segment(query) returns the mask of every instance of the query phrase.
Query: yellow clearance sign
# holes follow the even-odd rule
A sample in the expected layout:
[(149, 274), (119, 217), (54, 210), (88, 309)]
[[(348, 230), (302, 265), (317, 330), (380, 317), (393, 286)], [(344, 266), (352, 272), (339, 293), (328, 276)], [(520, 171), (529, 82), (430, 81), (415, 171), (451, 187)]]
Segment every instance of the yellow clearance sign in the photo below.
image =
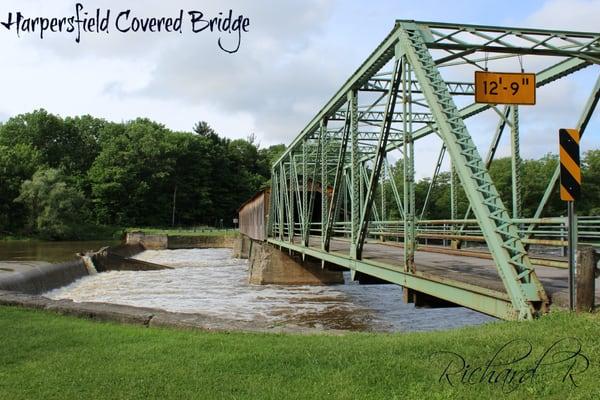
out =
[(536, 75), (532, 73), (506, 73), (475, 71), (475, 99), (476, 103), (506, 104), (523, 105), (535, 105), (536, 101)]

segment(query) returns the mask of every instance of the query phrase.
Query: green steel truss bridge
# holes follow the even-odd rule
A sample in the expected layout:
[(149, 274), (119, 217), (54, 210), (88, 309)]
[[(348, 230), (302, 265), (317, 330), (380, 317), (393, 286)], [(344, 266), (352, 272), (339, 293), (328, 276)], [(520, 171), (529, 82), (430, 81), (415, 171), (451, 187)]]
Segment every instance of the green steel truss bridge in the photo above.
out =
[[(524, 217), (521, 212), (522, 181), (519, 142), (519, 107), (474, 103), (473, 71), (521, 69), (536, 73), (536, 86), (542, 88), (587, 68), (596, 72), (595, 81), (589, 82), (590, 98), (572, 123), (583, 135), (600, 96), (600, 78), (597, 73), (600, 62), (600, 33), (466, 25), (398, 20), (390, 33), (299, 134), (273, 166), (270, 208), (267, 224), (268, 242), (284, 250), (323, 261), (323, 265), (337, 266), (351, 270), (354, 278), (366, 276), (404, 286), (406, 300), (410, 301), (410, 293), (417, 293), (461, 305), (504, 319), (530, 319), (547, 311), (566, 285), (565, 258), (539, 256), (528, 249), (542, 245), (564, 247), (566, 217), (542, 217), (545, 205), (556, 190), (559, 168), (553, 174), (533, 216)], [(504, 204), (488, 171), (505, 130), (510, 137), (512, 160), (512, 204)], [(421, 156), (420, 143), (433, 135), (439, 144), (439, 155), (427, 161), (436, 167), (425, 204), (420, 210), (415, 206), (415, 162)], [(446, 220), (425, 220), (425, 211), (432, 201), (432, 191), (445, 159), (451, 166), (451, 213)], [(498, 118), (496, 131), (486, 132), (491, 141), (488, 149), (478, 149), (465, 122), (484, 111)], [(595, 218), (579, 218), (579, 241), (597, 244), (600, 240), (600, 222)], [(468, 212), (458, 215), (458, 190), (463, 190), (469, 203)], [(403, 180), (401, 184), (392, 179), (392, 163), (401, 159)], [(384, 200), (387, 192), (392, 191), (394, 213)], [(460, 247), (466, 242), (480, 244), (479, 249)], [(557, 142), (558, 127), (546, 137)], [(387, 215), (401, 215), (391, 221)]]

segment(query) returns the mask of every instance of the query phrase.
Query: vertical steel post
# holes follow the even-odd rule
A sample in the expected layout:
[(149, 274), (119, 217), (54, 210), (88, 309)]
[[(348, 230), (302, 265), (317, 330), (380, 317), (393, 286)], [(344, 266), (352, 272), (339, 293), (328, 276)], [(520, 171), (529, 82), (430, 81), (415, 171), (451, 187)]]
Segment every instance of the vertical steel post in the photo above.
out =
[[(453, 163), (451, 161), (450, 176), (450, 194), (451, 210), (451, 214), (450, 218), (454, 221), (458, 218), (458, 185), (459, 187), (458, 176), (456, 170)], [(449, 227), (449, 232), (454, 235), (457, 231), (457, 226), (455, 223), (451, 223)], [(452, 248), (459, 248), (460, 244), (459, 240), (455, 239), (451, 239), (450, 242)]]
[(359, 166), (359, 201), (361, 213), (361, 218), (362, 216), (362, 211), (364, 208), (365, 188), (364, 177), (365, 163), (360, 161)]
[(521, 218), (521, 163), (519, 137), (519, 111), (518, 106), (511, 106), (511, 114), (512, 118), (511, 129), (511, 165), (512, 187), (512, 215), (513, 219)]
[(386, 182), (386, 171), (385, 167), (382, 171), (381, 184), (381, 220), (383, 221), (387, 221), (387, 213), (386, 194), (386, 190), (385, 186)]
[(288, 241), (292, 242), (291, 241), (291, 228), (293, 224), (293, 217), (292, 213), (291, 204), (290, 204), (293, 199), (290, 195), (290, 179), (291, 178), (287, 177), (292, 175), (286, 173), (285, 163), (282, 163), (282, 176), (281, 178), (283, 186), (284, 202), (285, 206), (285, 210), (287, 217), (287, 224), (286, 222), (287, 229)]
[(316, 185), (315, 182), (317, 177), (317, 173), (319, 169), (318, 164), (320, 161), (320, 155), (322, 148), (321, 144), (322, 140), (321, 130), (319, 130), (319, 135), (314, 162), (314, 167), (312, 172), (311, 185), (311, 189), (310, 199), (308, 203), (307, 218), (307, 227), (304, 233), (304, 246), (308, 247), (310, 243), (310, 232), (312, 225), (313, 213), (314, 207), (315, 189)]
[[(346, 230), (348, 219), (348, 177), (347, 170), (344, 170), (343, 189), (343, 216), (342, 220), (345, 224), (344, 226), (344, 230)], [(346, 233), (344, 233), (344, 237), (346, 237)]]
[(328, 214), (328, 143), (327, 120), (322, 121), (320, 126), (322, 138), (321, 143), (322, 148), (321, 153), (321, 228), (320, 226), (321, 248), (325, 249), (326, 230)]
[(360, 224), (360, 197), (360, 183), (362, 180), (360, 175), (359, 162), (360, 155), (358, 145), (358, 112), (357, 91), (352, 89), (348, 94), (350, 105), (350, 110), (351, 124), (350, 128), (351, 150), (351, 197), (350, 201), (351, 205), (351, 245), (350, 254), (351, 258), (356, 258), (357, 254), (357, 247)]
[(290, 222), (289, 235), (289, 241), (293, 242), (295, 231), (295, 207), (294, 198), (296, 194), (296, 181), (297, 177), (295, 169), (295, 162), (293, 152), (290, 152), (289, 160), (290, 164), (289, 182), (288, 187), (289, 204), (290, 214), (289, 218)]
[(577, 239), (577, 220), (575, 212), (574, 202), (570, 200), (567, 204), (568, 216), (568, 258), (569, 276), (568, 280), (569, 286), (569, 307), (571, 311), (574, 311), (576, 306), (575, 302), (576, 296), (576, 261)]
[(301, 233), (302, 239), (307, 226), (308, 212), (307, 213), (308, 208), (307, 204), (308, 200), (308, 196), (307, 161), (307, 140), (305, 139), (302, 143), (302, 182), (303, 186), (302, 195), (302, 212), (301, 210), (303, 216), (302, 220)]
[(401, 61), (403, 65), (402, 84), (403, 114), (403, 150), (404, 182), (403, 186), (404, 194), (404, 270), (414, 272), (415, 268), (414, 259), (414, 254), (416, 245), (415, 228), (415, 204), (414, 181), (414, 143), (412, 137), (412, 117), (411, 68), (404, 56)]
[(385, 162), (385, 167), (387, 171), (387, 173), (390, 178), (389, 180), (392, 191), (393, 194), (397, 205), (400, 217), (403, 221), (404, 217), (404, 210), (397, 186), (395, 181), (395, 177), (394, 174), (391, 169), (387, 160), (387, 158)]
[(333, 231), (336, 218), (339, 214), (340, 200), (340, 191), (342, 190), (343, 182), (343, 173), (346, 156), (347, 145), (349, 133), (350, 121), (349, 113), (347, 111), (345, 124), (342, 133), (336, 164), (332, 195), (329, 204), (328, 215), (325, 226), (324, 243), (323, 249), (329, 252), (329, 246)]
[(278, 186), (279, 202), (278, 200), (279, 212), (279, 239), (283, 241), (284, 231), (284, 194), (283, 179), (281, 178), (283, 174), (283, 161), (279, 165)]

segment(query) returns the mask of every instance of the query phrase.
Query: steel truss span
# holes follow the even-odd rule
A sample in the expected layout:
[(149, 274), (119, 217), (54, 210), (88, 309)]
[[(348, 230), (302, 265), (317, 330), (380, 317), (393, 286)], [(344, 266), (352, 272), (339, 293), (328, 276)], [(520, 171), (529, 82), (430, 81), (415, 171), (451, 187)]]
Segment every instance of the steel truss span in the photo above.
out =
[[(398, 20), (390, 33), (298, 135), (273, 166), (270, 207), (267, 224), (267, 240), (274, 245), (333, 264), (403, 286), (407, 293), (425, 294), (505, 319), (530, 319), (548, 311), (556, 294), (543, 282), (541, 268), (564, 268), (564, 259), (537, 256), (529, 250), (532, 245), (565, 246), (565, 217), (544, 217), (544, 208), (556, 187), (559, 169), (554, 173), (534, 215), (522, 215), (521, 198), (525, 183), (521, 178), (519, 107), (474, 103), (474, 71), (521, 67), (535, 74), (538, 89), (589, 67), (597, 73), (600, 62), (600, 33), (485, 26)], [(510, 141), (512, 191), (510, 204), (504, 204), (488, 171), (505, 130)], [(425, 204), (418, 211), (415, 202), (415, 160), (421, 157), (420, 140), (436, 138), (440, 149), (428, 163), (435, 166)], [(450, 162), (451, 214), (445, 220), (427, 220), (427, 207), (431, 205), (435, 184), (444, 164)], [(492, 142), (486, 150), (478, 148), (465, 121), (485, 111), (499, 119), (495, 131), (487, 133)], [(600, 80), (598, 76), (580, 116), (573, 116), (573, 125), (583, 134), (600, 97)], [(598, 218), (582, 218), (579, 222), (579, 240), (597, 245), (600, 241), (600, 223)], [(460, 265), (461, 273), (437, 267), (427, 252), (446, 255)], [(468, 280), (462, 279), (478, 267), (472, 259), (487, 260), (490, 268), (481, 279)], [(392, 162), (400, 159), (395, 168), (402, 171), (402, 182), (392, 179)], [(459, 210), (458, 193), (463, 193), (468, 201), (468, 210)], [(460, 249), (463, 243), (480, 243), (479, 251)], [(474, 258), (464, 259), (469, 252)]]

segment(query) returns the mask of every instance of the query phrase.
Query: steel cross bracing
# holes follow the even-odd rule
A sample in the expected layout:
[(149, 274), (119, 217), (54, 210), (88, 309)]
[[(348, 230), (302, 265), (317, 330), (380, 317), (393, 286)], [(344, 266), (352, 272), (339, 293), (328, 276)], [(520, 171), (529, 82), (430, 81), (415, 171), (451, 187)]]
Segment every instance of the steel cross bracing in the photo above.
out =
[[(540, 218), (557, 178), (555, 173), (533, 219), (521, 215), (521, 190), (526, 183), (521, 180), (519, 109), (469, 102), (474, 92), (474, 82), (464, 79), (444, 81), (441, 72), (455, 68), (486, 69), (488, 62), (522, 62), (521, 57), (541, 57), (548, 61), (537, 73), (536, 85), (542, 87), (591, 65), (600, 63), (600, 33), (595, 33), (481, 26), (409, 21), (397, 21), (394, 29), (300, 133), (273, 166), (268, 232), (270, 242), (282, 247), (401, 285), (416, 292), (424, 293), (505, 319), (529, 319), (548, 310), (549, 299), (535, 272), (525, 244), (534, 243), (538, 223), (562, 223), (563, 218)], [(501, 292), (442, 276), (438, 279), (421, 275), (413, 254), (423, 245), (421, 237), (447, 237), (457, 249), (464, 239), (485, 241), (505, 290)], [(438, 160), (430, 160), (435, 169), (423, 207), (417, 216), (414, 190), (415, 160), (419, 160), (418, 141), (433, 133), (442, 142)], [(512, 192), (510, 212), (503, 203), (488, 172), (506, 125), (510, 131)], [(451, 165), (451, 214), (448, 221), (425, 221), (445, 155)], [(463, 120), (491, 109), (500, 119), (485, 159), (481, 157)], [(364, 256), (367, 241), (380, 236), (396, 237), (403, 242), (404, 256), (390, 263)], [(597, 82), (578, 124), (584, 130), (598, 101), (600, 86)], [(330, 251), (334, 239), (347, 241), (349, 250), (346, 254)], [(458, 192), (465, 193), (469, 209), (459, 211)], [(402, 162), (394, 167), (390, 155)], [(391, 215), (399, 216), (399, 220), (388, 221)]]

